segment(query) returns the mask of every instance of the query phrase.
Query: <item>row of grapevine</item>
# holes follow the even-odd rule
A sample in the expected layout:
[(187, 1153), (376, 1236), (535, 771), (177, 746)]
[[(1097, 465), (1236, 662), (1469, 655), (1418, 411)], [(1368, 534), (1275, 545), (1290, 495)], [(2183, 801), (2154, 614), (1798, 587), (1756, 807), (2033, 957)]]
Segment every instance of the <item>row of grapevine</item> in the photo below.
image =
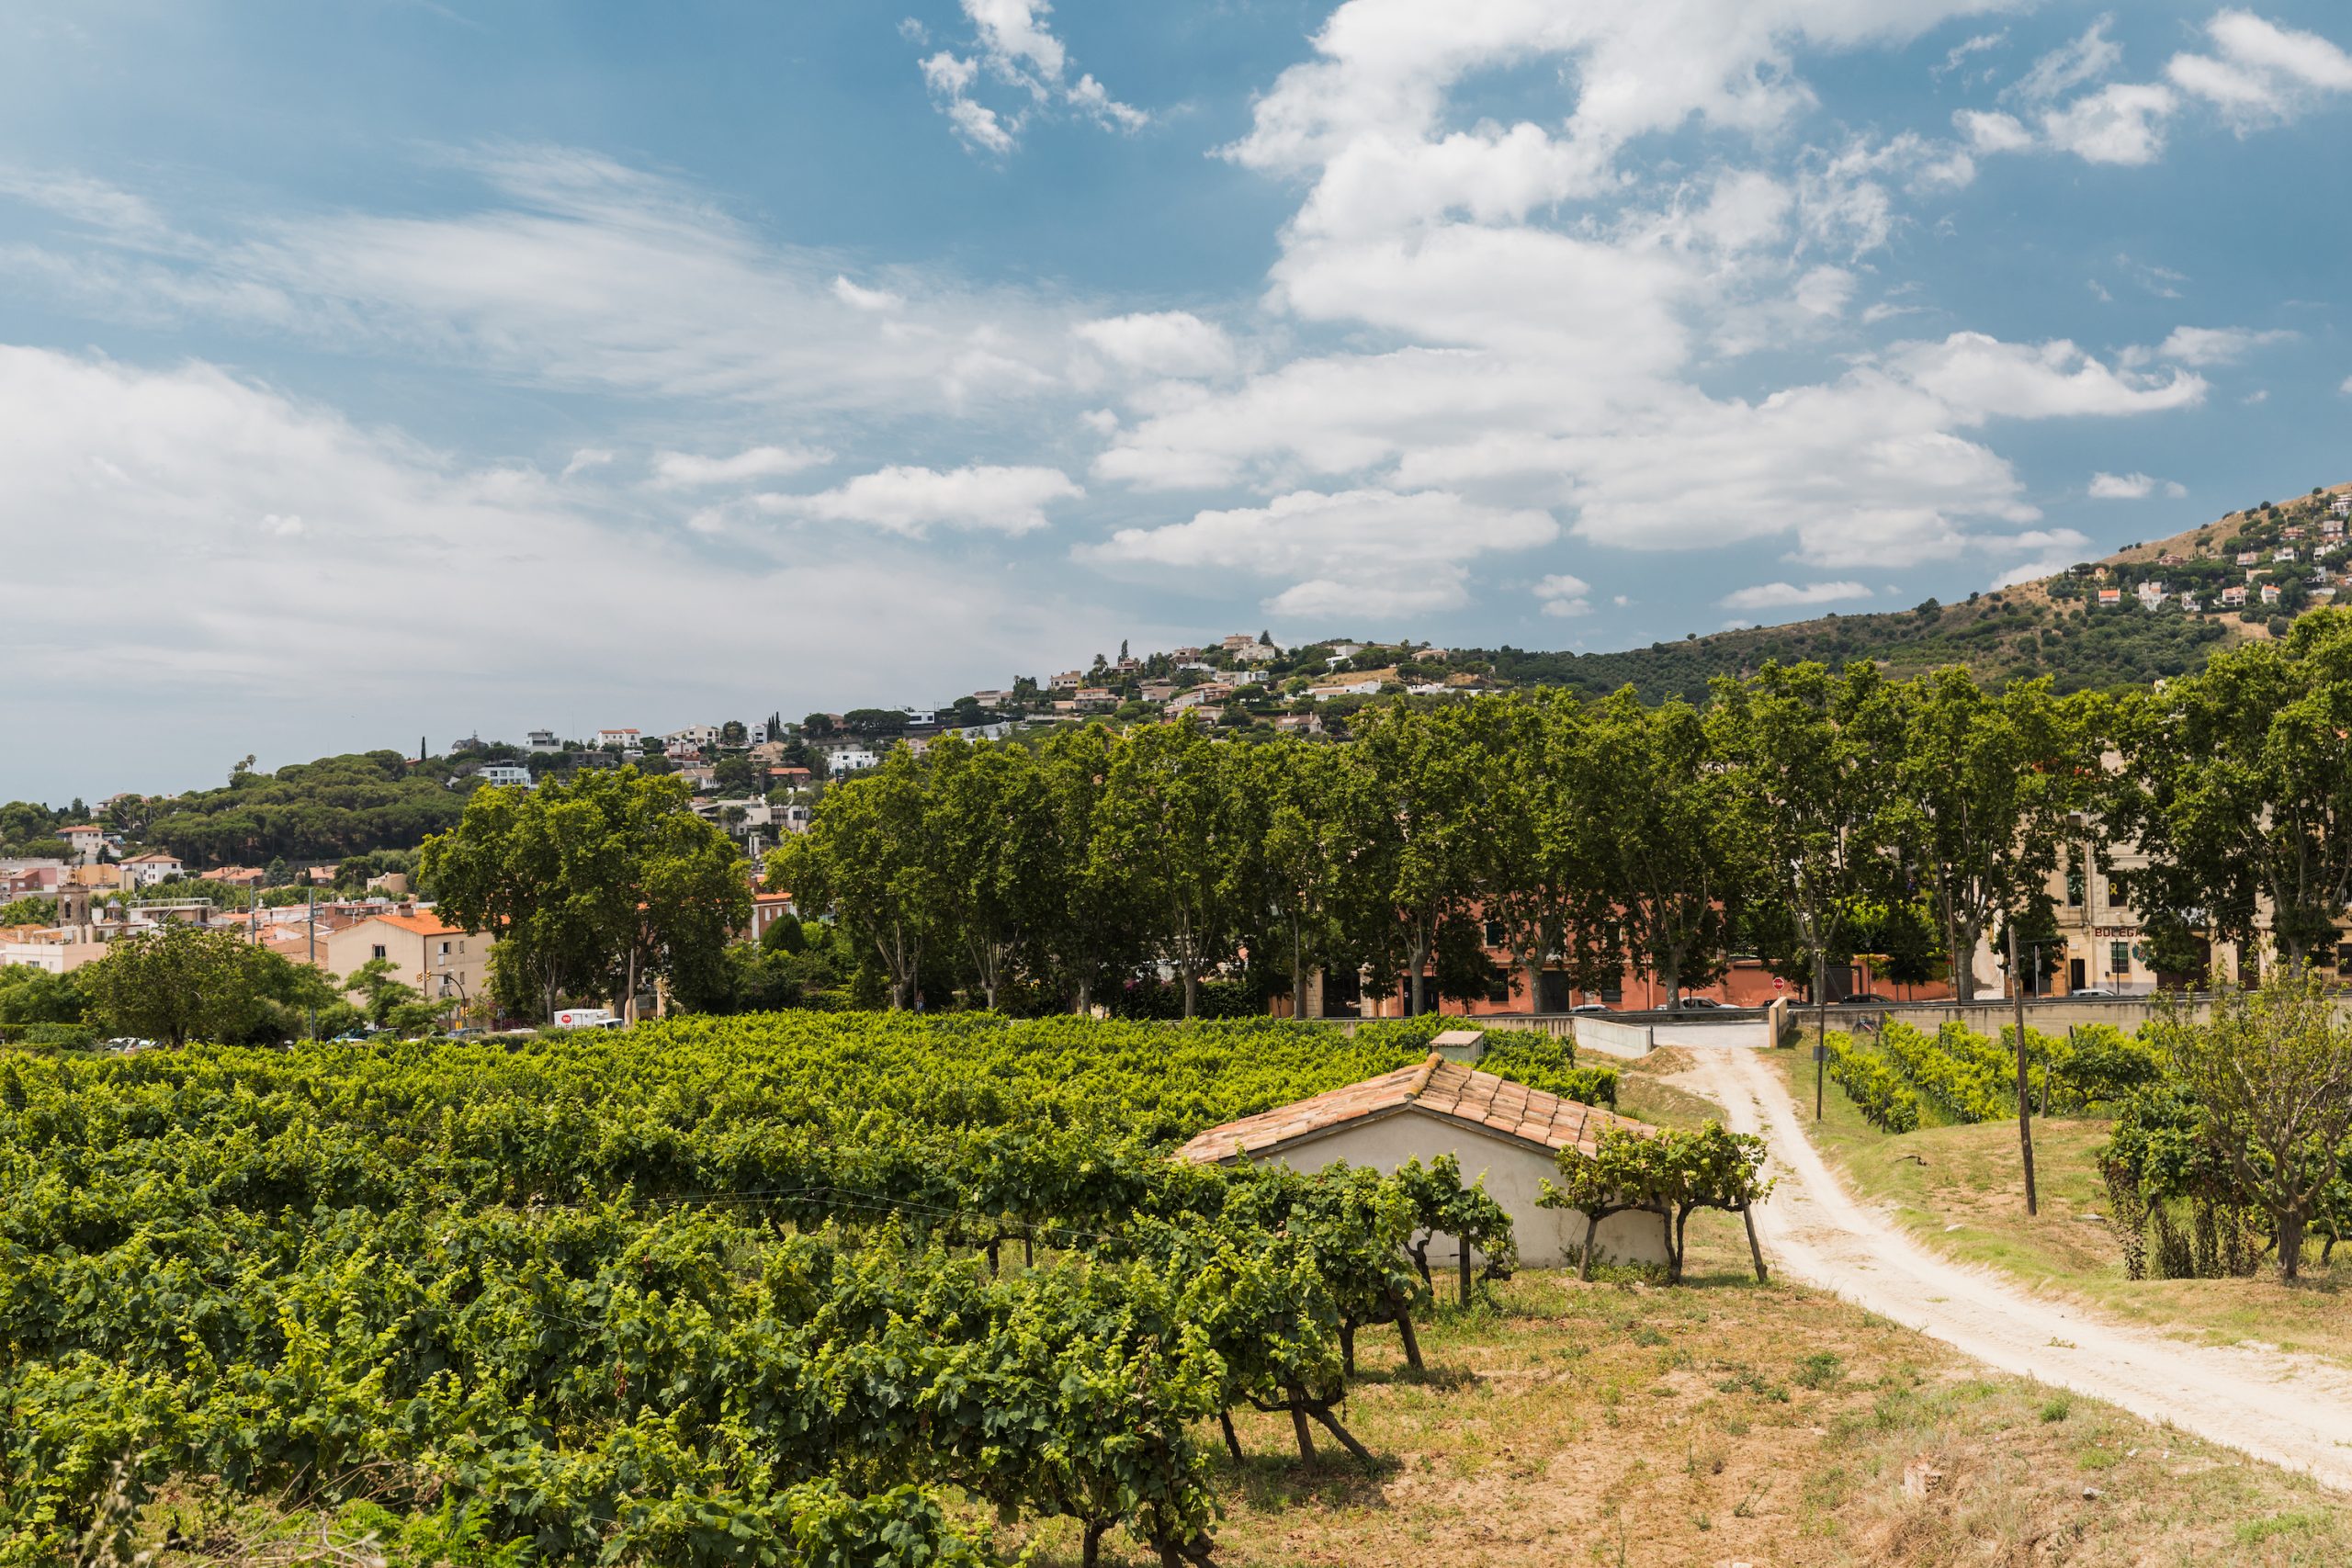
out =
[[(2005, 1027), (1996, 1039), (1975, 1034), (1955, 1021), (1946, 1021), (1932, 1038), (1905, 1022), (1890, 1020), (1879, 1034), (1878, 1052), (1889, 1067), (1950, 1122), (1970, 1123), (2012, 1117), (2018, 1112), (2015, 1027)], [(2091, 1024), (2057, 1037), (2028, 1030), (2026, 1041), (2028, 1092), (2039, 1111), (2071, 1114), (2114, 1102), (2136, 1088), (2163, 1080), (2163, 1066), (2153, 1046), (2109, 1025)]]
[[(0, 1563), (51, 1561), (119, 1490), (197, 1472), (248, 1495), (357, 1475), (394, 1500), (454, 1496), (545, 1561), (812, 1562), (808, 1543), (831, 1540), (840, 1561), (977, 1561), (929, 1493), (944, 1486), (1012, 1517), (1075, 1518), (1090, 1547), (1119, 1527), (1168, 1560), (1206, 1560), (1216, 1511), (1197, 1431), (1232, 1408), (1272, 1409), (1355, 1448), (1338, 1415), (1359, 1328), (1392, 1323), (1408, 1344), (1433, 1293), (1410, 1244), (1430, 1230), (1465, 1235), (1507, 1268), (1509, 1217), (1450, 1166), (1398, 1172), (1203, 1169), (1169, 1161), (1170, 1143), (1216, 1121), (1393, 1067), (1425, 1049), (1426, 1027), (1336, 1032), (1261, 1021), (1214, 1028), (799, 1014), (684, 1023), (526, 1049), (412, 1045), (288, 1054), (205, 1048), (123, 1058), (14, 1057), (0, 1133)], [(1529, 1072), (1582, 1073), (1550, 1042), (1524, 1053)], [(888, 1558), (839, 1544), (894, 1541)]]
[(1883, 1133), (1900, 1134), (1917, 1131), (1921, 1117), (1918, 1098), (1902, 1077), (1878, 1055), (1858, 1048), (1850, 1036), (1835, 1032), (1827, 1037), (1827, 1077), (1841, 1088), (1867, 1122)]

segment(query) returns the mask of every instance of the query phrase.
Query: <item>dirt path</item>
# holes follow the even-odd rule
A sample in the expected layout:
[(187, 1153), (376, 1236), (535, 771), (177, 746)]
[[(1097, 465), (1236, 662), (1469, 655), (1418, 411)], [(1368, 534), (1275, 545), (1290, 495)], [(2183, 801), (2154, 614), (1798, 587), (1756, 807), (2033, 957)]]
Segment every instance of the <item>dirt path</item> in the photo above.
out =
[(1723, 1105), (1732, 1129), (1768, 1136), (1780, 1185), (1757, 1216), (1766, 1249), (1788, 1274), (1939, 1339), (1992, 1366), (2096, 1397), (2346, 1489), (2352, 1489), (2352, 1376), (2303, 1358), (2191, 1344), (2112, 1323), (2076, 1305), (2036, 1296), (2011, 1280), (1932, 1255), (1891, 1221), (1861, 1204), (1821, 1159), (1775, 1062), (1739, 1047), (1693, 1051), (1694, 1066), (1676, 1079)]

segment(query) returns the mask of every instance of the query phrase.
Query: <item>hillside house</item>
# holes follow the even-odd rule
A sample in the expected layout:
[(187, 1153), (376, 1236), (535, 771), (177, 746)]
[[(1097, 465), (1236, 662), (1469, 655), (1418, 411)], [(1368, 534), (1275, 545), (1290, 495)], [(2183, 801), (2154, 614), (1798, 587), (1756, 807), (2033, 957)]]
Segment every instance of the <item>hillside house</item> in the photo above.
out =
[(2122, 591), (2119, 588), (2105, 588), (2098, 591), (2098, 603), (2100, 607), (2120, 607), (2123, 597)]
[(2266, 605), (2274, 605), (2280, 602), (2281, 592), (2277, 584), (2265, 584), (2260, 587), (2259, 593), (2261, 603)]
[(2247, 592), (2243, 585), (2232, 585), (2222, 590), (2220, 596), (2220, 603), (2224, 608), (2240, 607), (2246, 604)]
[(2292, 562), (2298, 558), (2298, 552), (2292, 547), (2280, 547), (2273, 552), (2272, 558), (2274, 562)]
[(152, 851), (127, 858), (122, 863), (122, 874), (131, 887), (146, 887), (181, 874), (185, 868), (180, 858), (164, 852)]
[(2256, 550), (2246, 550), (2236, 553), (2235, 563), (2241, 566), (2257, 566), (2260, 561), (2260, 552)]
[(2345, 517), (2352, 514), (2352, 492), (2335, 495), (2331, 501), (2329, 506), (2330, 513), (2336, 517)]
[(641, 738), (639, 730), (634, 728), (600, 729), (595, 732), (594, 743), (599, 749), (617, 746), (625, 752), (639, 751)]
[[(1487, 1191), (1510, 1216), (1522, 1265), (1555, 1269), (1573, 1260), (1583, 1245), (1586, 1223), (1579, 1213), (1538, 1206), (1542, 1181), (1557, 1174), (1556, 1155), (1571, 1144), (1590, 1153), (1609, 1129), (1647, 1132), (1644, 1124), (1447, 1060), (1433, 1051), (1425, 1060), (1390, 1073), (1204, 1131), (1182, 1145), (1176, 1157), (1196, 1164), (1277, 1164), (1309, 1171), (1337, 1161), (1391, 1173), (1414, 1157), (1425, 1164), (1448, 1154), (1457, 1156), (1465, 1179), (1483, 1179)], [(1599, 1227), (1595, 1250), (1612, 1261), (1659, 1264), (1666, 1260), (1665, 1221), (1654, 1213), (1615, 1214)], [(1455, 1265), (1460, 1250), (1453, 1237), (1431, 1236), (1427, 1254), (1430, 1265)]]

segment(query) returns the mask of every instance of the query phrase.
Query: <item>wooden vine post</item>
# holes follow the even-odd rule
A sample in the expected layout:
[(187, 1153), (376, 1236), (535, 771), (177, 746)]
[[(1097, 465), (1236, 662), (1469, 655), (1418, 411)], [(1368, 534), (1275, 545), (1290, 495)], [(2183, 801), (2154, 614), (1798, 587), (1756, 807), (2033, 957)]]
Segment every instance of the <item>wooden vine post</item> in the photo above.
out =
[(2009, 970), (2015, 1005), (2016, 1086), (2026, 1204), (2030, 1217), (2038, 1213), (2034, 1157), (2030, 1124), (2031, 1109), (2027, 1062), (2025, 997), (2025, 975), (2020, 966), (2016, 915), (2009, 919), (2008, 940)]

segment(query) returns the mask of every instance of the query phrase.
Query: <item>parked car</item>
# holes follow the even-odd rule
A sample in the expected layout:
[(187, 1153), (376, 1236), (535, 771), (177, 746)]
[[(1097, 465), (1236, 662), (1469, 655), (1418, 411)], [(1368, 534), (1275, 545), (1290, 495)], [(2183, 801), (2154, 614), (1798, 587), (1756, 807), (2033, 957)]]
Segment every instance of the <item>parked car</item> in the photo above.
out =
[(1606, 1004), (1599, 1001), (1587, 1001), (1574, 1005), (1566, 1010), (1573, 1014), (1606, 1014), (1614, 1010)]
[(1713, 998), (1701, 996), (1685, 996), (1679, 1004), (1684, 1010), (1720, 1010), (1725, 1009), (1726, 1004)]
[(1873, 992), (1856, 992), (1838, 999), (1838, 1005), (1871, 1006), (1884, 1006), (1893, 1005), (1892, 999)]
[(2108, 987), (2093, 985), (2071, 988), (2066, 994), (2070, 998), (2114, 998), (2120, 997), (2120, 993)]

